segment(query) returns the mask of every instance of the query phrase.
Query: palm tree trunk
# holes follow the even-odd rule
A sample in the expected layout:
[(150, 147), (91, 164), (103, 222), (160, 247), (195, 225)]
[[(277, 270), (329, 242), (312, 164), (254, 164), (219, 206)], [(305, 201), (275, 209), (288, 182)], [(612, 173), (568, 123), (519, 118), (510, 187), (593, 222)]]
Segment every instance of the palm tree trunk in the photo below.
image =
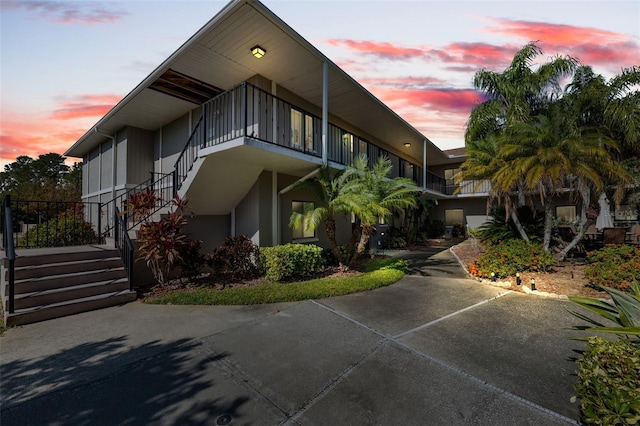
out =
[(564, 260), (571, 249), (572, 250), (581, 241), (584, 235), (586, 229), (587, 217), (587, 209), (590, 204), (590, 197), (591, 195), (590, 188), (582, 188), (579, 190), (582, 199), (580, 228), (573, 240), (560, 252), (555, 256), (559, 260)]
[(375, 233), (376, 229), (374, 225), (368, 224), (362, 224), (361, 228), (362, 228), (360, 240), (356, 251), (350, 262), (350, 265), (353, 265), (354, 263), (364, 251), (369, 240), (371, 236)]
[(519, 220), (519, 218), (517, 214), (517, 207), (513, 206), (511, 201), (509, 198), (508, 203), (509, 203), (511, 208), (509, 209), (510, 213), (510, 217), (523, 240), (529, 242), (530, 240), (524, 228)]
[(545, 251), (549, 252), (550, 248), (551, 237), (553, 226), (553, 221), (554, 217), (553, 212), (553, 207), (554, 207), (552, 203), (547, 203), (545, 206), (545, 217), (544, 228), (543, 247)]
[(351, 237), (347, 247), (347, 252), (345, 262), (345, 264), (349, 265), (352, 263), (352, 259), (356, 252), (356, 246), (361, 237), (361, 231), (362, 231), (360, 219), (356, 217), (356, 220), (354, 224), (352, 224), (353, 227)]
[(333, 253), (339, 264), (339, 267), (341, 271), (348, 269), (346, 265), (339, 248), (337, 244), (336, 235), (336, 224), (335, 219), (329, 218), (324, 220), (327, 236)]

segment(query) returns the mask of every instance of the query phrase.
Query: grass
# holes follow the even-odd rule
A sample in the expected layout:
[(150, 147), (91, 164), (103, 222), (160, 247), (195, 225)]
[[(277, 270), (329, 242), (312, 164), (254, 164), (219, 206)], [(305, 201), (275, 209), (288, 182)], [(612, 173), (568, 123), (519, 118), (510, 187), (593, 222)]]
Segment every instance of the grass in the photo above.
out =
[(399, 259), (383, 259), (369, 262), (362, 274), (350, 276), (320, 278), (306, 281), (285, 283), (270, 283), (249, 287), (241, 287), (218, 290), (207, 288), (199, 288), (192, 291), (171, 291), (163, 295), (146, 300), (147, 303), (158, 304), (193, 305), (244, 305), (288, 302), (337, 296), (375, 289), (395, 283), (405, 275), (407, 268), (406, 261)]

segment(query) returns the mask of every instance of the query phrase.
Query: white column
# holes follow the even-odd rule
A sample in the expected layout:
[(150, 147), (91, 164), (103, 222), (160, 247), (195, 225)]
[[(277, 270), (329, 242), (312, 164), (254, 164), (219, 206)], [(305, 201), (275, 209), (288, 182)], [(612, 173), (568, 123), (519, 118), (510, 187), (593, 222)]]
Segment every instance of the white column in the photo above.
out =
[(426, 155), (427, 149), (427, 141), (426, 138), (423, 142), (423, 189), (426, 190), (427, 176), (427, 153)]
[(322, 122), (322, 159), (323, 165), (327, 165), (328, 161), (327, 141), (328, 135), (328, 63), (325, 61), (323, 64), (323, 88), (322, 97), (323, 101)]

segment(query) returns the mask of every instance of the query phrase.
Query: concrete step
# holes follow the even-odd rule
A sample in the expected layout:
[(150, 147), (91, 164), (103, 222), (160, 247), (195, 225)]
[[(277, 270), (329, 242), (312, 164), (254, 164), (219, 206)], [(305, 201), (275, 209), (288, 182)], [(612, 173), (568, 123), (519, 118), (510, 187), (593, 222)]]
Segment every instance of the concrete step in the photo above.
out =
[(100, 246), (91, 250), (87, 250), (83, 248), (67, 248), (64, 250), (57, 251), (50, 249), (41, 249), (19, 250), (15, 262), (16, 268), (21, 267), (72, 262), (94, 259), (118, 257), (118, 252), (111, 246)]
[(69, 287), (96, 282), (100, 282), (109, 281), (117, 279), (126, 278), (126, 272), (121, 265), (115, 268), (100, 269), (57, 275), (36, 277), (20, 280), (16, 279), (14, 288), (16, 295)]
[(114, 257), (104, 257), (81, 260), (67, 261), (59, 263), (50, 263), (24, 266), (16, 267), (15, 272), (15, 276), (16, 280), (23, 280), (36, 277), (51, 276), (87, 271), (110, 269), (121, 267), (122, 263), (120, 258), (116, 256)]
[(93, 282), (84, 284), (28, 293), (16, 294), (14, 301), (15, 305), (15, 309), (22, 309), (55, 304), (76, 299), (81, 299), (102, 294), (112, 294), (120, 291), (130, 289), (126, 277), (105, 281)]
[(127, 290), (118, 291), (110, 293), (106, 293), (94, 296), (57, 303), (49, 305), (39, 306), (17, 310), (13, 314), (9, 314), (5, 310), (5, 324), (9, 326), (14, 325), (22, 325), (65, 316), (113, 306), (121, 305), (136, 300), (136, 292)]

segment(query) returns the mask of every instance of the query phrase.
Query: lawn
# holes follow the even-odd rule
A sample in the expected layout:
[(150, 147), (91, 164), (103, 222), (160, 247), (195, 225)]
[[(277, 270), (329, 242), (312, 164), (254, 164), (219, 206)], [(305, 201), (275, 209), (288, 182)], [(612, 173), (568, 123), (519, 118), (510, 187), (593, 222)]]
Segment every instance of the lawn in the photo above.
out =
[(150, 296), (145, 299), (145, 303), (160, 304), (203, 305), (244, 305), (287, 302), (330, 297), (371, 290), (395, 283), (405, 275), (408, 266), (404, 260), (390, 258), (370, 261), (366, 264), (362, 271), (356, 274), (333, 276), (302, 281), (285, 283), (269, 282), (253, 286), (245, 286), (226, 288), (220, 290), (205, 286), (170, 291), (157, 295)]

